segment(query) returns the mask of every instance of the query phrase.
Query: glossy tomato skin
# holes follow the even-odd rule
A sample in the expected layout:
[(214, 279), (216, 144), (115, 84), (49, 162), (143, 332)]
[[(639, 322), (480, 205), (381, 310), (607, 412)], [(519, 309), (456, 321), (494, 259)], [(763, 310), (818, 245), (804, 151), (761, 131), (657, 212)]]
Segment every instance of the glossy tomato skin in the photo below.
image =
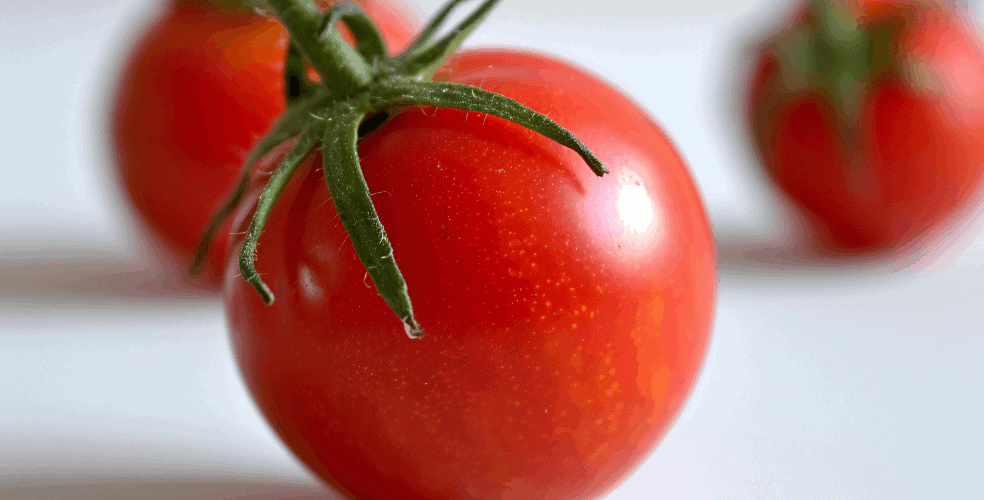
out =
[[(119, 177), (130, 202), (159, 241), (177, 257), (179, 266), (187, 266), (210, 217), (230, 193), (249, 150), (284, 110), (283, 69), (286, 33), (275, 20), (247, 11), (221, 8), (211, 0), (173, 0), (143, 37), (124, 66), (112, 112), (111, 134)], [(403, 47), (411, 39), (417, 19), (395, 2), (369, 1), (360, 3), (378, 23), (391, 48)], [(219, 271), (224, 267), (225, 234), (221, 235), (213, 245), (203, 280), (219, 286)]]
[[(648, 455), (678, 413), (698, 373), (708, 339), (716, 291), (715, 257), (708, 220), (687, 169), (666, 136), (632, 102), (597, 78), (563, 62), (526, 52), (472, 51), (454, 56), (436, 77), (500, 92), (549, 115), (578, 136), (605, 162), (611, 173), (598, 179), (577, 155), (519, 126), (494, 117), (448, 109), (411, 108), (395, 116), (360, 144), (361, 165), (426, 336), (408, 340), (402, 325), (373, 288), (335, 212), (315, 155), (302, 166), (281, 197), (260, 240), (257, 267), (277, 297), (269, 308), (231, 266), (226, 272), (227, 307), (236, 353), (246, 382), (268, 421), (305, 464), (338, 490), (358, 499), (589, 499), (610, 490)], [(238, 213), (238, 228), (248, 223), (249, 203)], [(265, 163), (257, 179), (276, 166), (276, 156)]]
[[(759, 154), (775, 183), (818, 223), (818, 249), (828, 253), (876, 256), (905, 261), (911, 257), (934, 257), (970, 223), (980, 204), (984, 170), (984, 54), (976, 28), (967, 15), (951, 3), (909, 0), (853, 1), (849, 4), (863, 22), (873, 26), (898, 26), (897, 72), (878, 76), (872, 83), (863, 102), (859, 146), (851, 149), (839, 138), (833, 103), (817, 88), (790, 93), (784, 84), (779, 52), (773, 47), (764, 47), (759, 51), (751, 87), (749, 115)], [(791, 24), (805, 24), (807, 16), (801, 11)]]

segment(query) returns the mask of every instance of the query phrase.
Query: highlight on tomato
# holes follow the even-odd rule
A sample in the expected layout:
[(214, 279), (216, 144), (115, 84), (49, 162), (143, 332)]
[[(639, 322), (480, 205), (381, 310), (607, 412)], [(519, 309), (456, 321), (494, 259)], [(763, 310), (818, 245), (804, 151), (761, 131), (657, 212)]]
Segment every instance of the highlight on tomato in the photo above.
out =
[[(233, 217), (225, 300), (235, 353), (247, 386), (272, 427), (301, 460), (339, 494), (358, 499), (593, 499), (613, 489), (649, 455), (679, 412), (696, 379), (707, 345), (716, 295), (716, 263), (709, 222), (685, 163), (662, 130), (631, 100), (596, 75), (553, 57), (517, 50), (453, 51), (498, 2), (487, 0), (442, 37), (442, 25), (461, 0), (452, 0), (405, 50), (391, 58), (375, 27), (357, 6), (342, 3), (322, 14), (309, 0), (269, 0), (292, 36), (286, 76), (299, 90), (269, 135), (255, 146), (235, 190), (210, 226), (214, 232), (226, 215)], [(358, 40), (355, 49), (338, 41), (337, 22), (344, 23)], [(304, 69), (308, 64), (321, 74), (320, 84), (307, 80)]]
[(896, 262), (901, 267), (924, 267), (952, 249), (949, 245), (966, 237), (979, 218), (984, 176), (984, 53), (977, 22), (956, 2), (927, 0), (811, 0), (796, 8), (789, 24), (759, 46), (749, 99), (748, 116), (758, 153), (774, 183), (816, 223), (816, 248), (834, 256), (858, 256)]
[[(249, 0), (170, 0), (130, 54), (119, 81), (111, 118), (111, 137), (118, 175), (133, 208), (161, 245), (175, 255), (178, 266), (183, 267), (191, 260), (200, 236), (215, 209), (233, 187), (247, 152), (285, 110), (283, 75), (287, 35), (279, 23), (253, 8)], [(408, 44), (417, 25), (415, 15), (398, 0), (366, 0), (359, 3), (377, 23), (384, 38), (396, 49)], [(216, 245), (203, 272), (204, 282), (218, 288), (220, 271), (224, 268), (224, 235)]]

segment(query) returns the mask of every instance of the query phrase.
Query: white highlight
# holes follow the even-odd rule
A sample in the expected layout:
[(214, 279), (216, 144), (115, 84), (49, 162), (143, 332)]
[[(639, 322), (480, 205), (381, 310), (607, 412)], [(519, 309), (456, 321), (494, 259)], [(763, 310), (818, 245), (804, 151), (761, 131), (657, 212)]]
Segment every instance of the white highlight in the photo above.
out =
[(616, 203), (619, 222), (628, 230), (635, 233), (641, 233), (647, 231), (653, 224), (655, 217), (653, 202), (644, 186), (636, 184), (620, 186)]

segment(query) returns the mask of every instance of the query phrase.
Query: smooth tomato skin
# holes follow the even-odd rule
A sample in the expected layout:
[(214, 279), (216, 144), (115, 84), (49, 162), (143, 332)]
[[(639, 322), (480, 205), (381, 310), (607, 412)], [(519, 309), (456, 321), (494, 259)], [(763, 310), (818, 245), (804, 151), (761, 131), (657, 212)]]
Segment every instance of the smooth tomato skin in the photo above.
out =
[[(286, 108), (283, 93), (283, 67), (286, 33), (277, 21), (253, 13), (223, 10), (206, 0), (174, 0), (146, 33), (128, 59), (121, 76), (112, 114), (111, 132), (118, 174), (129, 200), (158, 241), (173, 253), (181, 267), (188, 265), (208, 221), (230, 193), (249, 150)], [(399, 3), (359, 2), (376, 21), (393, 49), (405, 46), (412, 39), (415, 17), (401, 10)], [(203, 281), (217, 287), (220, 283), (219, 273), (224, 267), (226, 238), (223, 232), (212, 245)]]
[[(922, 1), (893, 0), (852, 2), (852, 7), (870, 22), (904, 18), (908, 23), (900, 38), (900, 57), (908, 66), (902, 75), (885, 75), (873, 82), (866, 97), (862, 119), (861, 162), (851, 165), (850, 154), (837, 136), (834, 108), (818, 91), (807, 91), (792, 95), (780, 92), (781, 76), (776, 52), (766, 47), (759, 52), (751, 87), (749, 116), (759, 154), (775, 183), (814, 219), (820, 229), (817, 249), (834, 254), (881, 255), (900, 260), (913, 256), (932, 256), (943, 251), (940, 247), (964, 228), (981, 203), (984, 168), (984, 55), (976, 30), (963, 13), (946, 4)], [(803, 14), (794, 23), (803, 23)]]
[[(548, 57), (520, 52), (482, 50), (456, 54), (436, 78), (470, 84), (507, 95), (549, 115), (578, 136), (604, 161), (612, 173), (598, 179), (577, 155), (521, 127), (495, 117), (449, 109), (411, 108), (393, 117), (359, 146), (362, 167), (380, 218), (389, 235), (425, 337), (412, 341), (373, 287), (336, 215), (316, 154), (302, 166), (281, 197), (260, 240), (257, 267), (277, 298), (267, 307), (252, 288), (236, 274), (232, 257), (226, 275), (226, 300), (235, 351), (247, 385), (272, 426), (305, 464), (339, 491), (358, 499), (596, 499), (629, 474), (651, 451), (680, 410), (702, 364), (712, 319), (716, 289), (714, 246), (704, 208), (682, 160), (661, 130), (622, 94), (586, 72)], [(253, 208), (247, 203), (236, 217), (242, 230)], [(258, 180), (277, 165), (274, 155), (257, 171)]]

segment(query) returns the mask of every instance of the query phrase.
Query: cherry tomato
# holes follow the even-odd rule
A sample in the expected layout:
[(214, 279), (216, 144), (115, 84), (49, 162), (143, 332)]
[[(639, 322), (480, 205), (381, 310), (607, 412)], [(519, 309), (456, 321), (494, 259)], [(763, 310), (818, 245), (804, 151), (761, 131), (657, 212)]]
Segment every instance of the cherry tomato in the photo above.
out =
[[(374, 289), (336, 213), (315, 154), (302, 165), (282, 193), (260, 240), (256, 266), (278, 299), (268, 307), (250, 285), (236, 275), (236, 258), (230, 258), (226, 275), (226, 300), (236, 354), (247, 384), (268, 421), (302, 461), (337, 490), (358, 499), (588, 499), (612, 489), (648, 455), (673, 422), (697, 377), (708, 339), (716, 291), (715, 256), (708, 220), (685, 164), (664, 133), (631, 101), (600, 79), (566, 63), (528, 52), (468, 51), (452, 57), (434, 79), (470, 84), (511, 97), (548, 115), (577, 136), (601, 158), (611, 173), (597, 178), (577, 154), (518, 125), (472, 111), (411, 107), (393, 116), (361, 141), (359, 152), (364, 175), (406, 281), (424, 338), (408, 340), (401, 324)], [(246, 202), (235, 216), (238, 233), (247, 225), (254, 206)], [(281, 158), (275, 155), (260, 163), (255, 178), (267, 176)]]
[[(286, 109), (283, 94), (283, 65), (287, 34), (278, 23), (251, 10), (219, 7), (220, 1), (200, 0), (174, 0), (145, 35), (125, 65), (112, 115), (112, 137), (120, 179), (133, 206), (163, 245), (170, 248), (183, 266), (187, 266), (210, 217), (232, 189), (250, 147)], [(395, 50), (408, 44), (416, 27), (415, 17), (403, 11), (398, 3), (372, 0), (359, 3), (376, 20), (384, 36)], [(205, 281), (219, 286), (226, 239), (223, 235), (214, 243), (204, 275)]]
[[(852, 82), (851, 92), (858, 92), (855, 108), (856, 139), (845, 139), (843, 120), (852, 107), (831, 97), (830, 86), (819, 85), (795, 65), (797, 47), (818, 34), (820, 20), (814, 9), (800, 8), (787, 28), (759, 50), (751, 89), (749, 115), (758, 152), (774, 182), (818, 224), (817, 247), (827, 253), (881, 256), (900, 261), (937, 254), (966, 227), (980, 204), (984, 166), (984, 54), (975, 25), (954, 3), (923, 0), (836, 0), (844, 11), (852, 14), (862, 36), (871, 40), (858, 59), (863, 80)], [(853, 63), (844, 55), (830, 51), (817, 57), (819, 67)], [(829, 72), (819, 76), (833, 82), (838, 77)]]

